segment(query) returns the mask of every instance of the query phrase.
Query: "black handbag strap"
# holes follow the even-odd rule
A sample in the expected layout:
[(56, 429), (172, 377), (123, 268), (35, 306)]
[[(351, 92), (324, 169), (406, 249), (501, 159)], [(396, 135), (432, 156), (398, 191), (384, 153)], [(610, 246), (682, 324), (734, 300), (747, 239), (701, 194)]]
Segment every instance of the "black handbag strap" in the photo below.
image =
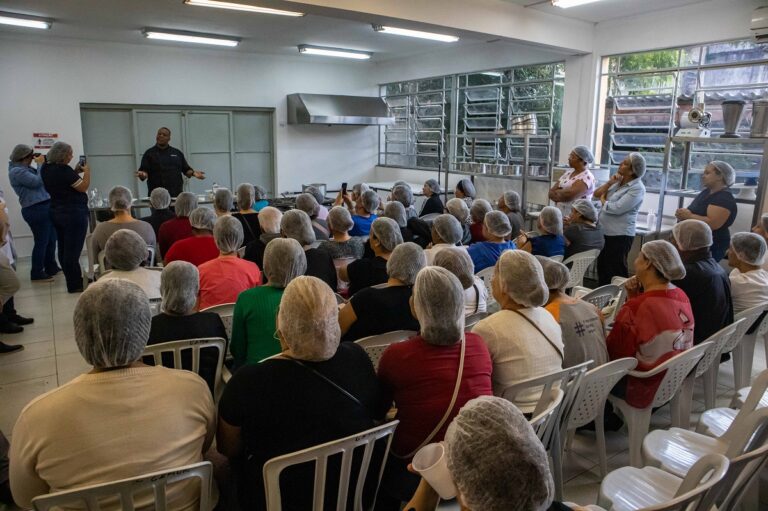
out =
[(473, 286), (476, 296), (476, 303), (474, 313), (477, 313), (479, 308), (479, 304), (480, 294), (478, 287), (476, 283), (474, 283)]

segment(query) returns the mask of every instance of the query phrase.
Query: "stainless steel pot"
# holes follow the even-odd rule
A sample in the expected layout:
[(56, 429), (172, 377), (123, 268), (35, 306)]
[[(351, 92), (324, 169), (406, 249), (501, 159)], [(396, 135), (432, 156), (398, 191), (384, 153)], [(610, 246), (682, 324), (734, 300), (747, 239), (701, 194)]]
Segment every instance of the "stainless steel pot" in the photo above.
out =
[(522, 176), (523, 174), (523, 165), (519, 164), (512, 164), (514, 165), (510, 165), (510, 171), (509, 175), (518, 176)]
[(753, 117), (750, 136), (754, 138), (768, 138), (768, 100), (755, 100), (752, 107)]

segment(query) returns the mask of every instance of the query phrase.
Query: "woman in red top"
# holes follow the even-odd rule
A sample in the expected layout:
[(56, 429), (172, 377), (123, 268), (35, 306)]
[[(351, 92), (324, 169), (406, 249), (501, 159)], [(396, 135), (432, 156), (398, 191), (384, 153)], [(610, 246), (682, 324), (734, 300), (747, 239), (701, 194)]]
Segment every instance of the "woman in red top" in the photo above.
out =
[[(670, 283), (685, 277), (685, 269), (676, 249), (668, 241), (656, 240), (644, 244), (634, 263), (636, 275), (624, 283), (629, 298), (619, 312), (614, 325), (606, 341), (609, 354), (611, 360), (632, 356), (638, 360), (637, 371), (649, 371), (673, 356), (693, 346), (694, 318), (688, 298), (682, 290)], [(642, 379), (626, 377), (615, 386), (611, 393), (624, 399), (633, 407), (646, 408), (651, 405), (665, 372), (650, 378)]]
[[(383, 354), (378, 367), (378, 375), (388, 400), (394, 400), (400, 422), (394, 437), (389, 458), (379, 493), (381, 498), (377, 509), (399, 509), (400, 501), (408, 501), (419, 483), (419, 477), (407, 471), (407, 466), (417, 449), (427, 443), (441, 441), (450, 422), (464, 404), (475, 397), (492, 394), (491, 374), (492, 364), (489, 352), (482, 338), (475, 334), (464, 333), (464, 291), (457, 277), (444, 268), (431, 266), (421, 270), (416, 277), (411, 303), (412, 312), (420, 324), (420, 334), (406, 341), (391, 345)], [(453, 397), (458, 379), (460, 384), (454, 401)]]

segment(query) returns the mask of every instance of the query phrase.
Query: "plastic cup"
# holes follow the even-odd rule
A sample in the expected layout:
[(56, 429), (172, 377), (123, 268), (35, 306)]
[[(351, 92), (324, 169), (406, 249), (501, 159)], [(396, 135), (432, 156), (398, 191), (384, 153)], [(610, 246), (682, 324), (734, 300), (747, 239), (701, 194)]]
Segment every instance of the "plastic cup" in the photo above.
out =
[(412, 463), (413, 468), (420, 474), (439, 495), (441, 499), (446, 500), (454, 498), (457, 492), (447, 466), (444, 447), (443, 443), (430, 443), (419, 450), (414, 457)]

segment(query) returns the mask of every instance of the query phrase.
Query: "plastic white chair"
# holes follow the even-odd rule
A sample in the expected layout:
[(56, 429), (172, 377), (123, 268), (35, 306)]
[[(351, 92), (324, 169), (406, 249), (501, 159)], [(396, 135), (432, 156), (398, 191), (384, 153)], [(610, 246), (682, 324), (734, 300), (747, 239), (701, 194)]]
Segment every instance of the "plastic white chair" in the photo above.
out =
[(580, 388), (569, 415), (565, 419), (562, 424), (560, 437), (561, 441), (566, 438), (570, 441), (577, 428), (594, 421), (601, 477), (605, 477), (607, 473), (607, 457), (604, 427), (604, 407), (610, 391), (620, 379), (637, 366), (637, 358), (622, 358), (592, 369), (586, 373), (581, 383)]
[(207, 511), (211, 509), (212, 473), (212, 465), (209, 461), (168, 470), (160, 471), (131, 478), (35, 497), (32, 501), (33, 508), (37, 511), (47, 511), (53, 508), (82, 507), (88, 511), (100, 511), (103, 504), (106, 509), (114, 509), (114, 499), (119, 499), (121, 510), (134, 511), (134, 495), (140, 493), (143, 498), (153, 494), (152, 507), (158, 511), (168, 510), (167, 493), (168, 486), (195, 479), (199, 481), (199, 505), (196, 509)]
[(670, 401), (678, 391), (680, 386), (685, 378), (695, 366), (710, 346), (710, 343), (703, 343), (670, 358), (650, 371), (630, 371), (627, 375), (639, 378), (647, 378), (664, 373), (664, 377), (660, 383), (652, 402), (648, 407), (642, 409), (631, 406), (624, 399), (611, 395), (607, 396), (611, 403), (621, 411), (628, 429), (629, 437), (630, 465), (638, 468), (642, 467), (642, 445), (643, 439), (649, 431), (652, 409), (663, 405)]
[(359, 339), (355, 342), (365, 350), (373, 365), (375, 370), (377, 370), (380, 359), (387, 347), (391, 344), (403, 341), (416, 335), (417, 331), (407, 330), (398, 330)]
[(487, 291), (486, 305), (489, 309), (491, 305), (496, 304), (496, 300), (493, 296), (492, 287), (492, 279), (494, 272), (495, 267), (491, 266), (480, 271), (476, 273), (476, 277), (478, 277), (483, 283)]
[(690, 429), (690, 418), (695, 380), (703, 377), (703, 384), (706, 409), (715, 408), (717, 379), (721, 354), (725, 345), (730, 341), (739, 325), (743, 323), (743, 319), (716, 332), (705, 340), (712, 344), (705, 352), (693, 371), (687, 376), (681, 385), (679, 392), (673, 398), (671, 404), (671, 417), (673, 426)]
[(226, 349), (226, 341), (221, 338), (200, 338), (196, 339), (180, 340), (148, 345), (146, 346), (142, 357), (151, 357), (155, 366), (163, 366), (162, 353), (169, 353), (173, 355), (173, 369), (183, 369), (182, 358), (182, 353), (187, 351), (191, 353), (192, 366), (190, 370), (195, 373), (200, 374), (200, 349), (212, 347), (217, 349), (218, 355), (214, 384), (213, 397), (217, 402), (223, 392), (224, 372), (228, 372), (224, 366), (224, 361)]
[[(705, 434), (714, 437), (721, 437), (730, 427), (738, 414), (749, 412), (753, 402), (752, 400), (757, 399), (756, 409), (761, 408), (768, 407), (768, 369), (759, 374), (752, 386), (744, 389), (740, 389), (736, 397), (732, 400), (730, 408), (715, 408), (705, 411), (701, 416), (696, 429), (698, 433)], [(749, 400), (749, 406), (746, 405)]]
[(563, 262), (564, 255), (555, 255), (554, 256), (550, 256), (550, 259), (557, 262)]
[(576, 298), (581, 298), (585, 295), (593, 291), (593, 289), (583, 286), (574, 286), (571, 290), (571, 296), (575, 297)]
[(235, 303), (228, 303), (213, 306), (202, 310), (199, 312), (213, 312), (218, 314), (223, 322), (228, 339), (231, 339), (232, 331), (232, 320)]
[(761, 337), (764, 339), (766, 350), (766, 365), (768, 365), (768, 330), (768, 314), (765, 315), (752, 333), (748, 334), (746, 332), (758, 319), (762, 313), (768, 309), (768, 305), (751, 308), (736, 314), (734, 319), (745, 318), (748, 325), (745, 325), (745, 330), (741, 338), (733, 351), (733, 356), (735, 387), (737, 389), (749, 386), (751, 383), (751, 375), (756, 341)]
[[(618, 297), (619, 293), (621, 292), (621, 288), (612, 284), (608, 284), (592, 290), (580, 297), (581, 300), (591, 303), (601, 310), (609, 304), (613, 300)], [(572, 296), (576, 296), (576, 294), (572, 289)]]
[[(728, 472), (722, 484), (724, 489), (718, 499), (718, 511), (730, 511), (736, 509), (742, 501), (748, 494), (768, 461), (768, 443), (731, 460)], [(757, 507), (756, 505), (746, 506), (742, 509), (752, 509)], [(759, 495), (752, 494), (752, 498), (759, 499)]]
[(570, 277), (566, 288), (572, 288), (575, 286), (582, 286), (585, 273), (598, 257), (600, 250), (595, 249), (591, 249), (571, 256), (562, 263), (570, 268)]
[(149, 266), (155, 266), (156, 258), (156, 251), (154, 247), (147, 247), (148, 255), (147, 262), (148, 260)]
[[(324, 510), (324, 498), (327, 464), (330, 457), (341, 454), (341, 466), (336, 509), (341, 510), (347, 509), (347, 498), (350, 489), (354, 491), (353, 507), (355, 511), (363, 511), (363, 489), (369, 469), (374, 447), (377, 441), (386, 438), (386, 448), (381, 466), (378, 470), (377, 488), (384, 470), (384, 462), (387, 458), (393, 434), (400, 421), (396, 420), (374, 428), (334, 441), (274, 458), (266, 462), (263, 468), (264, 485), (268, 511), (280, 511), (282, 507), (280, 484), (280, 475), (286, 468), (308, 462), (314, 462), (315, 470), (313, 498), (313, 510)], [(350, 488), (352, 464), (355, 451), (360, 448), (364, 448), (362, 462), (358, 471), (356, 480)]]
[(538, 435), (539, 431), (543, 431), (546, 427), (547, 422), (553, 417), (562, 403), (565, 394), (560, 388), (554, 388), (549, 391), (548, 395), (542, 392), (542, 397), (545, 397), (545, 406), (543, 410), (529, 419), (529, 422)]
[(660, 510), (709, 510), (718, 493), (729, 467), (729, 461), (725, 456), (718, 454), (710, 454), (698, 460), (683, 479), (654, 467), (637, 468), (633, 467), (625, 467), (612, 471), (602, 482), (598, 498), (598, 505), (613, 511)]
[(489, 313), (485, 312), (479, 312), (472, 314), (465, 317), (465, 330), (470, 331), (473, 326), (483, 319), (489, 316)]

